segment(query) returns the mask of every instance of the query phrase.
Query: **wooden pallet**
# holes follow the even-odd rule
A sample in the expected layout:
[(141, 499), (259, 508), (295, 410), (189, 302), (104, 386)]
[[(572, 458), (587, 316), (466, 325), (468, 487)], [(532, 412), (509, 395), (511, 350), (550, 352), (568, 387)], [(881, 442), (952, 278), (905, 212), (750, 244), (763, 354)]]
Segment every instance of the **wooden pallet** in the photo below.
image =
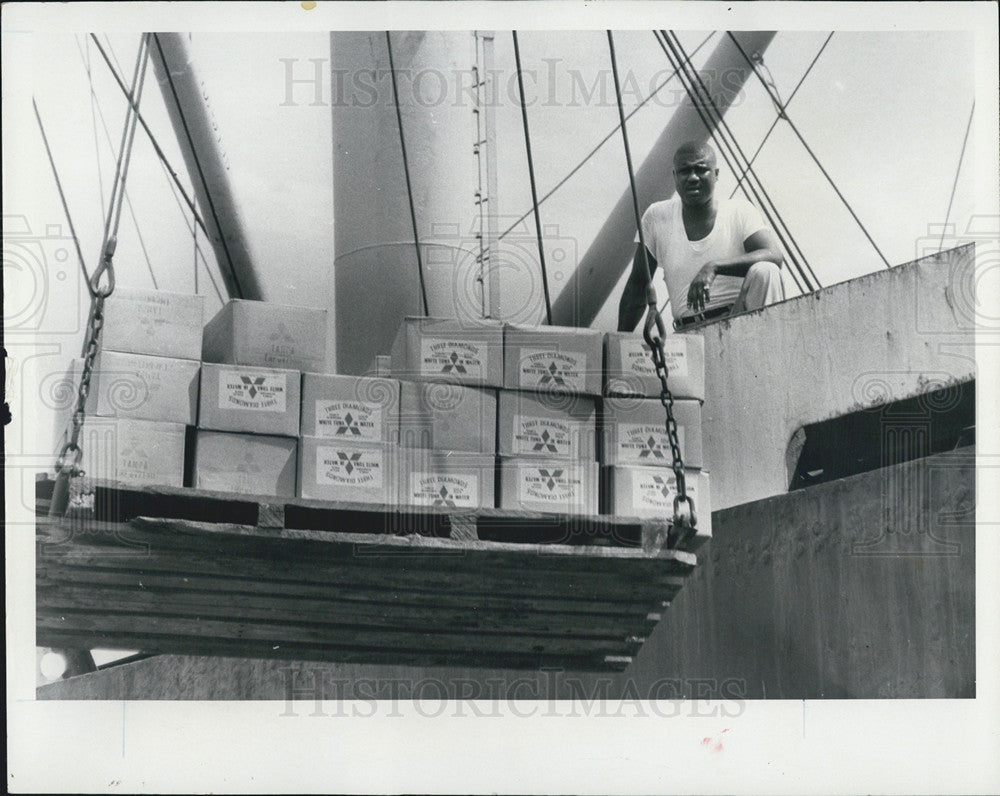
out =
[[(666, 549), (666, 530), (659, 524), (601, 518), (582, 519), (495, 510), (467, 513), (238, 496), (185, 489), (138, 489), (102, 482), (93, 484), (96, 511), (37, 521), (37, 644), (65, 648), (113, 647), (154, 652), (403, 664), (613, 670), (625, 668), (697, 562), (692, 553)], [(38, 488), (40, 512), (52, 481), (41, 480)]]

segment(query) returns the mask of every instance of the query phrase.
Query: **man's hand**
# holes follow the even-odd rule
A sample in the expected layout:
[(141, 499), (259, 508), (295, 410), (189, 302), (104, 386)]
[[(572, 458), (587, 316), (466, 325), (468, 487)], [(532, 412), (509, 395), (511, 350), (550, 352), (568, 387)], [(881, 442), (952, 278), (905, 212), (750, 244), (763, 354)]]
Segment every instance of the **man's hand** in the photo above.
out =
[(711, 286), (717, 274), (715, 263), (709, 262), (704, 265), (695, 276), (690, 283), (687, 300), (688, 307), (697, 312), (702, 312), (710, 299), (711, 293)]

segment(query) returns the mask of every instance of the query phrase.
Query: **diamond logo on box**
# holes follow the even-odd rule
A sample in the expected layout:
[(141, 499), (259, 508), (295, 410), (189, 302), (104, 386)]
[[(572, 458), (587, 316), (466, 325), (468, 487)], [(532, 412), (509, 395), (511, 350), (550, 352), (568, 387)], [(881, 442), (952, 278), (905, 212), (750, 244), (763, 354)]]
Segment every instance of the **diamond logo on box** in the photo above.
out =
[(514, 452), (518, 454), (545, 454), (568, 455), (572, 449), (570, 428), (568, 424), (551, 418), (541, 418), (526, 416), (514, 416)]
[(557, 351), (523, 348), (519, 368), (519, 386), (530, 389), (581, 390), (585, 389), (586, 365), (586, 357), (572, 355)]
[(477, 477), (457, 474), (440, 474), (413, 472), (410, 481), (410, 498), (418, 505), (453, 508), (477, 508), (479, 503), (478, 482)]
[(340, 486), (362, 486), (381, 489), (383, 484), (384, 461), (381, 450), (363, 451), (346, 451), (328, 446), (318, 446), (316, 452), (316, 476), (318, 484)]
[[(636, 473), (633, 479), (633, 504), (638, 507), (667, 511), (673, 511), (673, 500), (676, 494), (676, 480), (673, 475), (643, 474)], [(696, 499), (696, 490), (692, 479), (686, 479), (686, 492), (692, 499)]]
[(581, 478), (565, 468), (525, 468), (520, 472), (519, 486), (519, 500), (535, 500), (556, 503), (563, 503), (572, 502), (576, 500), (582, 486)]
[(269, 337), (269, 348), (264, 358), (266, 363), (279, 365), (283, 364), (296, 355), (295, 339), (287, 330), (283, 322), (279, 322), (277, 329)]
[(381, 439), (382, 417), (382, 409), (376, 404), (366, 402), (316, 399), (316, 435), (327, 437), (344, 437), (357, 440), (370, 440), (377, 441)]
[(487, 350), (485, 345), (467, 341), (423, 339), (421, 343), (421, 374), (452, 374), (477, 378), (483, 378), (486, 372)]
[[(664, 461), (669, 462), (673, 459), (668, 435), (664, 425), (621, 423), (618, 430), (618, 454), (621, 459), (635, 460), (645, 464), (654, 464)], [(678, 426), (677, 431), (679, 445), (682, 450), (684, 446), (684, 427)]]
[(258, 375), (241, 373), (234, 371), (221, 371), (219, 381), (219, 409), (237, 409), (283, 413), (286, 408), (286, 374), (264, 374)]

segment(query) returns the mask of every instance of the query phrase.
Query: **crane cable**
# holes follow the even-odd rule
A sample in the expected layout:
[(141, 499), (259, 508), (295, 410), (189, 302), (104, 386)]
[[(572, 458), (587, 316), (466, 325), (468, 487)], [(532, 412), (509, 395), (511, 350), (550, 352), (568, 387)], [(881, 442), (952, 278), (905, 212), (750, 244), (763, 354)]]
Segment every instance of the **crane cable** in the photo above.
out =
[[(709, 107), (714, 107), (710, 97), (706, 100), (699, 97), (697, 88), (683, 64), (682, 59), (674, 54), (660, 38), (662, 32), (654, 31), (654, 36), (668, 59), (681, 76), (681, 81), (690, 98), (695, 110), (718, 149), (728, 168), (735, 173), (736, 167), (733, 162), (736, 156), (730, 149), (728, 142), (722, 137), (723, 127), (720, 119), (706, 117), (706, 113)], [(780, 228), (775, 224), (757, 191), (756, 183), (749, 180), (741, 188), (747, 200), (753, 204), (755, 196), (757, 202), (767, 216), (785, 249), (789, 248)], [(805, 292), (803, 288), (804, 275), (796, 275), (799, 268), (797, 261), (790, 256), (792, 266), (789, 272), (799, 290)]]
[[(607, 30), (611, 64), (633, 207), (639, 239), (640, 256), (645, 276), (647, 299), (647, 312), (643, 335), (648, 346), (661, 387), (660, 401), (666, 412), (666, 430), (672, 454), (672, 467), (675, 478), (676, 492), (673, 502), (673, 521), (670, 542), (674, 546), (680, 544), (696, 526), (695, 506), (692, 497), (687, 493), (683, 460), (678, 435), (677, 423), (673, 413), (674, 399), (668, 385), (668, 373), (663, 345), (666, 334), (664, 322), (657, 308), (655, 292), (652, 285), (638, 201), (637, 191), (616, 60), (613, 34), (611, 30)], [(681, 507), (686, 503), (686, 513)]]
[[(845, 198), (830, 175), (823, 166), (798, 129), (786, 113), (784, 119), (837, 195), (883, 262), (887, 269), (892, 267), (866, 228)], [(754, 66), (752, 60), (732, 34), (728, 32), (730, 37), (748, 64), (757, 76), (773, 101), (777, 102), (772, 95), (767, 82)]]
[(973, 99), (963, 141), (949, 200), (944, 224), (942, 227), (941, 237), (938, 251), (940, 252), (943, 248), (953, 203), (961, 168), (963, 162), (975, 108), (975, 99)]
[[(117, 245), (117, 237), (125, 194), (125, 186), (133, 148), (137, 118), (135, 111), (140, 101), (149, 58), (149, 40), (152, 34), (143, 33), (141, 37), (136, 59), (129, 105), (126, 114), (104, 230), (99, 263), (86, 284), (91, 297), (91, 304), (83, 353), (83, 366), (72, 423), (72, 430), (58, 457), (55, 467), (56, 478), (49, 510), (50, 516), (63, 516), (69, 506), (71, 477), (82, 475), (83, 471), (79, 467), (83, 454), (80, 441), (95, 360), (99, 352), (100, 336), (104, 321), (104, 302), (115, 290), (115, 275), (113, 258)], [(105, 276), (107, 281), (105, 285), (100, 284)]]
[(421, 253), (419, 241), (412, 186), (409, 167), (399, 100), (396, 75), (394, 64), (390, 32), (385, 31), (391, 81), (398, 128), (407, 193), (417, 259), (418, 276), (424, 316), (429, 316), (429, 308)]
[[(746, 162), (746, 157), (707, 88), (693, 67), (676, 34), (661, 30), (664, 50), (672, 64), (678, 65), (690, 84), (689, 90), (696, 108), (702, 104), (711, 115), (717, 132), (712, 132), (713, 139), (719, 144), (728, 165), (736, 173), (733, 163)], [(800, 260), (805, 261), (805, 257), (763, 185), (752, 169), (748, 169), (751, 179), (746, 181), (758, 205), (767, 217), (785, 248), (792, 266), (789, 272), (801, 291), (803, 283), (810, 292), (815, 288), (806, 272), (811, 270), (806, 262), (804, 267)], [(795, 277), (796, 270), (801, 277), (801, 281)]]
[(548, 281), (544, 255), (543, 237), (538, 206), (539, 205), (534, 171), (527, 113), (526, 107), (519, 47), (517, 32), (512, 30), (515, 60), (524, 133), (533, 209), (535, 221), (537, 241), (547, 321), (548, 325), (552, 326), (552, 313)]

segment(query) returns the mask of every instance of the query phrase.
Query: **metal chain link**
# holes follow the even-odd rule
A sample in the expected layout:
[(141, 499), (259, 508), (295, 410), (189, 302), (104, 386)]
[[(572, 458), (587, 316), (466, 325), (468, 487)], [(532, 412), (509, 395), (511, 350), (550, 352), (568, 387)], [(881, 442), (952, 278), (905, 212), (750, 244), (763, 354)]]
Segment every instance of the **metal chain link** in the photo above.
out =
[[(673, 414), (674, 398), (668, 384), (668, 370), (663, 345), (665, 337), (665, 326), (657, 307), (654, 294), (650, 285), (647, 289), (650, 298), (643, 336), (649, 346), (656, 373), (661, 385), (660, 401), (666, 413), (666, 430), (672, 454), (672, 469), (675, 475), (676, 495), (673, 502), (675, 545), (681, 543), (696, 525), (695, 506), (692, 497), (687, 494), (684, 465), (680, 447), (676, 420)], [(682, 508), (686, 503), (686, 513)]]

